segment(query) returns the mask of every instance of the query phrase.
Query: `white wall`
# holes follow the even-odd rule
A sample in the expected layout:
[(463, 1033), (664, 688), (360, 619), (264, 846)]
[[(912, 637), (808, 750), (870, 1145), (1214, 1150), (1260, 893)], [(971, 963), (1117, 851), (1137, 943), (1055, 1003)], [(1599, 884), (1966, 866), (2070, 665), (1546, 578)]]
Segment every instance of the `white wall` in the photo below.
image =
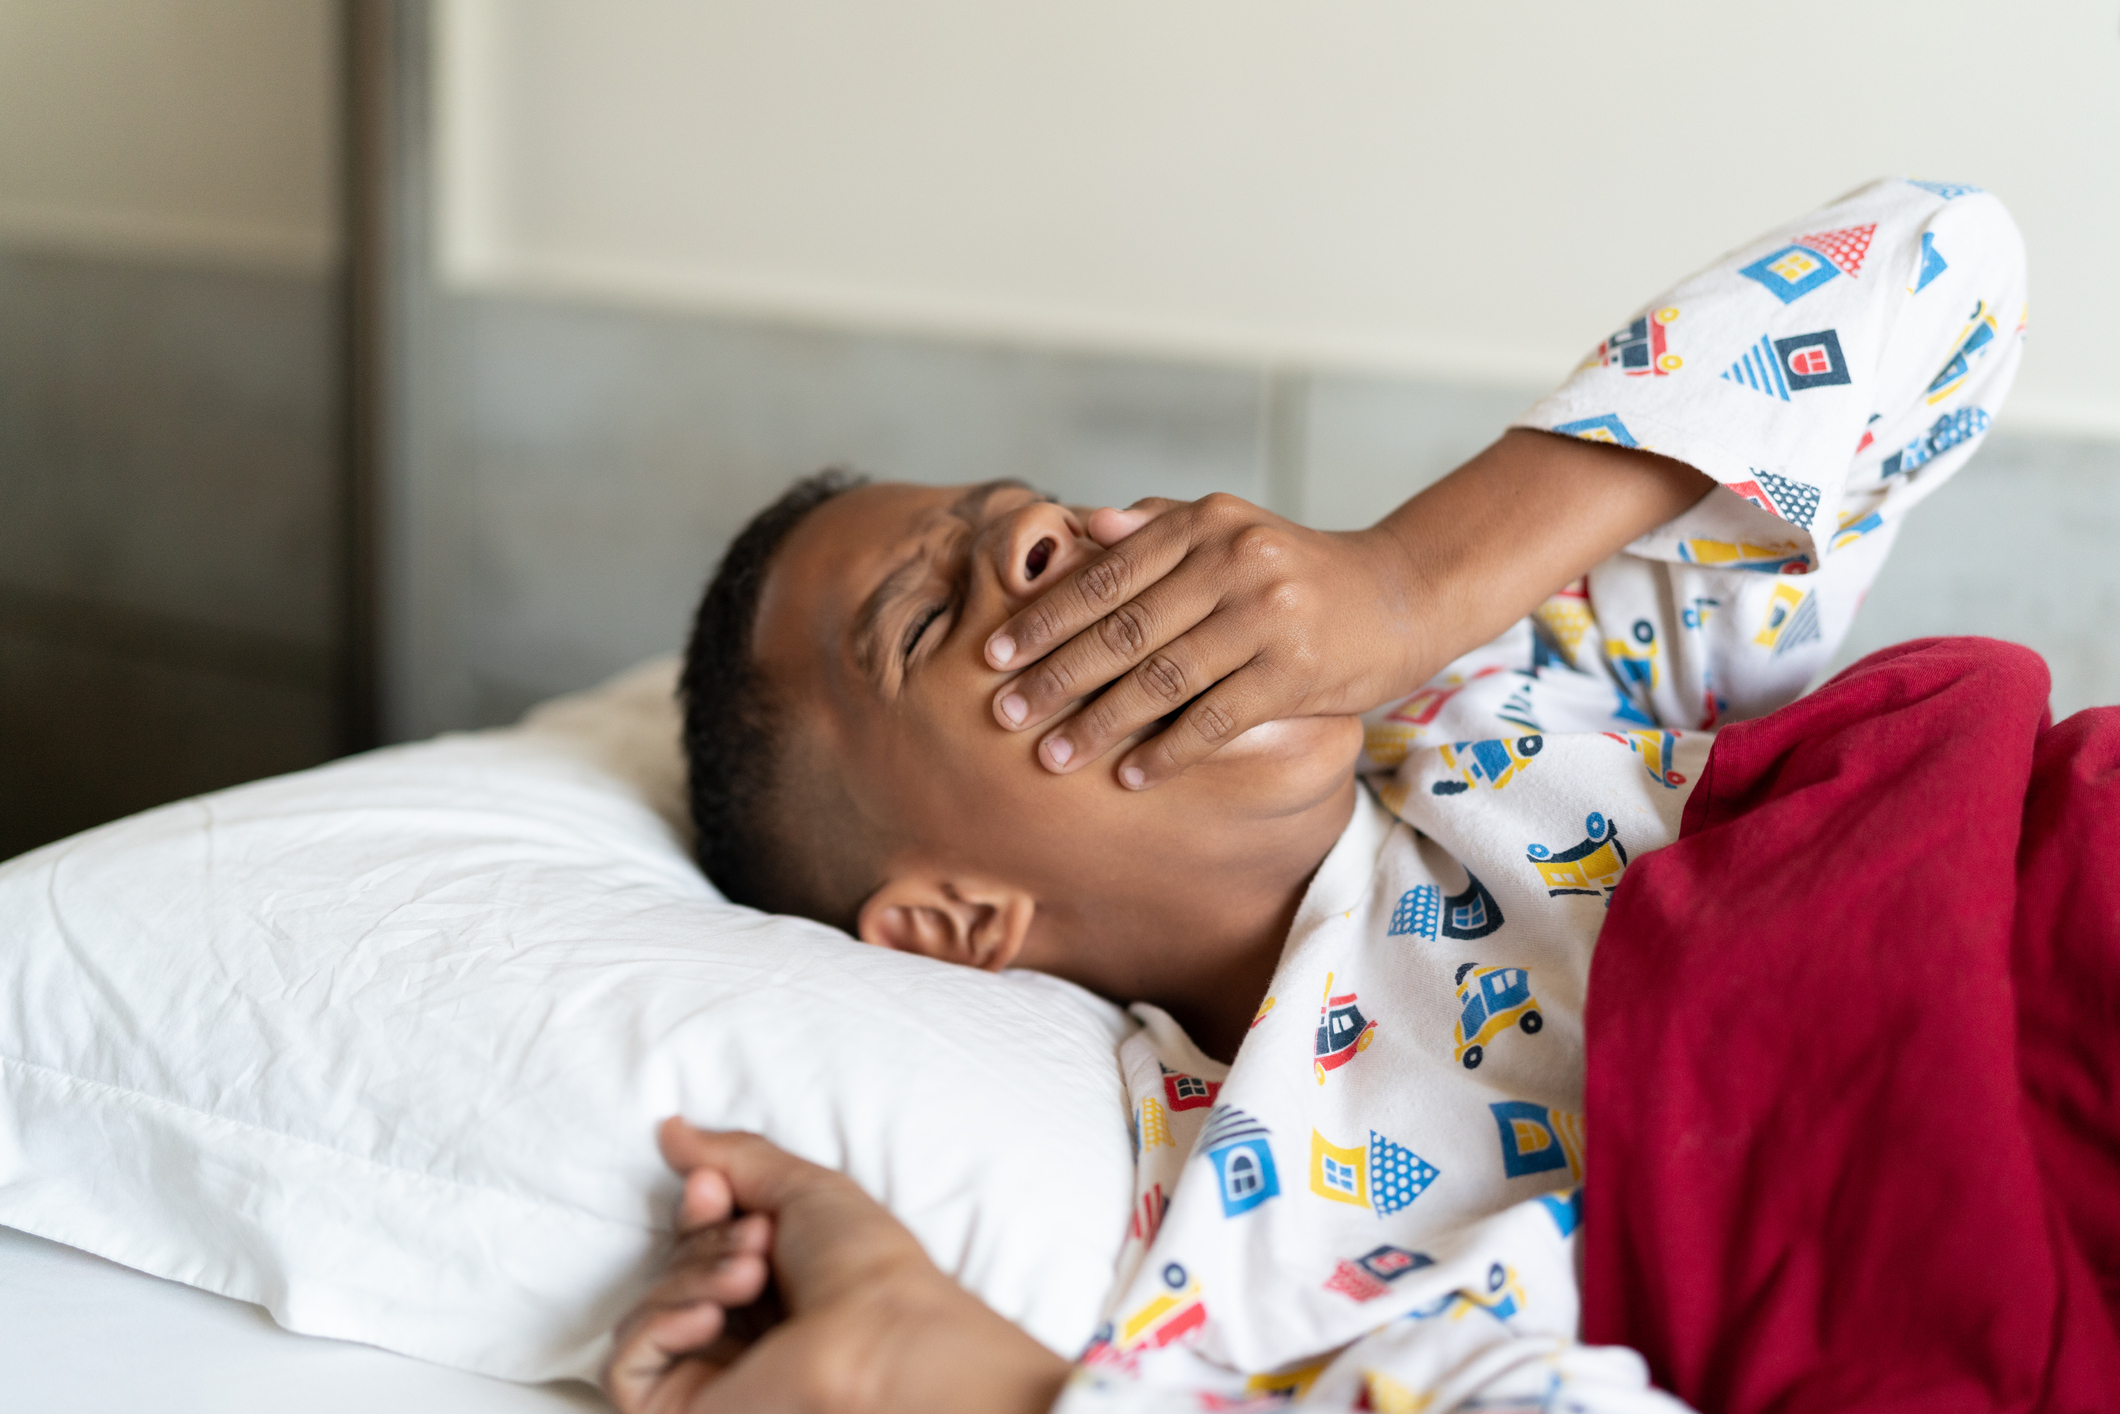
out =
[(861, 5), (825, 0), (440, 0), (443, 264), (460, 287), (581, 292), (809, 319), (1538, 385), (1665, 283), (1766, 226), (1880, 173), (1969, 181), (2005, 195), (2033, 250), (2036, 338), (2010, 415), (2013, 425), (2120, 433), (2120, 289), (2113, 252), (2120, 211), (2120, 14), (2101, 0), (1786, 0), (1742, 7), (1689, 0), (1535, 0), (1483, 5), (1395, 0), (913, 0)]
[(318, 272), (337, 252), (337, 7), (329, 0), (0, 0), (0, 243)]

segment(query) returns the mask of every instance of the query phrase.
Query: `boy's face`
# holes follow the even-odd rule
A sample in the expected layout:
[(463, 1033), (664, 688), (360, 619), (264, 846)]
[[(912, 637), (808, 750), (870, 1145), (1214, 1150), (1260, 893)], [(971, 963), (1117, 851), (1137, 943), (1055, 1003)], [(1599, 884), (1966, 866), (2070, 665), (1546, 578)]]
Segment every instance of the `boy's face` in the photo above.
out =
[(848, 803), (892, 847), (1019, 884), (1049, 910), (1071, 895), (1118, 887), (1150, 870), (1168, 879), (1190, 869), (1235, 866), (1263, 851), (1306, 846), (1332, 815), (1325, 849), (1344, 823), (1362, 731), (1354, 717), (1303, 718), (1262, 725), (1153, 792), (1129, 792), (1114, 777), (1124, 747), (1094, 766), (1060, 777), (1034, 759), (1041, 732), (1010, 733), (996, 724), (990, 702), (1007, 675), (986, 666), (984, 640), (1017, 610), (1102, 551), (1084, 532), (1085, 513), (1052, 502), (1014, 481), (966, 487), (875, 484), (845, 492), (812, 511), (775, 554), (762, 595), (756, 637), (762, 666), (792, 707), (794, 735), (816, 749)]

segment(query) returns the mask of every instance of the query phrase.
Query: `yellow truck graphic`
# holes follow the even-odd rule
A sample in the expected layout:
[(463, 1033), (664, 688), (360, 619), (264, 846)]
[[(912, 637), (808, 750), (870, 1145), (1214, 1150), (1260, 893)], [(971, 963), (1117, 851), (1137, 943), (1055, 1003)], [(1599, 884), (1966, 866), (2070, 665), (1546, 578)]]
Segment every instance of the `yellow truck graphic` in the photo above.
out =
[(1551, 897), (1575, 894), (1603, 896), (1608, 902), (1627, 865), (1627, 853), (1617, 836), (1616, 825), (1597, 811), (1586, 816), (1586, 839), (1558, 853), (1537, 842), (1527, 846), (1527, 860), (1537, 870)]
[(1486, 1047), (1503, 1032), (1515, 1026), (1528, 1035), (1538, 1034), (1544, 1021), (1531, 990), (1527, 970), (1507, 966), (1481, 967), (1468, 963), (1460, 966), (1457, 973), (1457, 997), (1461, 1010), (1455, 1033), (1455, 1059), (1468, 1070), (1478, 1068), (1484, 1058)]

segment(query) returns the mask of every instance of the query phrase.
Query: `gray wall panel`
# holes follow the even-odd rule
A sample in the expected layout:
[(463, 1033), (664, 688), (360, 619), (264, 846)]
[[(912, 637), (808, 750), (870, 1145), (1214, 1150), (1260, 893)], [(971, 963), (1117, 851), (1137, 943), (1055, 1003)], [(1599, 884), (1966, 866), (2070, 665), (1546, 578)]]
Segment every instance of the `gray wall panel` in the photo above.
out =
[(1307, 523), (1326, 529), (1350, 529), (1370, 526), (1414, 493), (1445, 475), (1490, 443), (1545, 390), (1447, 386), (1404, 379), (1321, 374), (1311, 380), (1305, 418), (1306, 456), (1297, 515)]
[(527, 704), (680, 644), (705, 575), (743, 522), (795, 478), (832, 464), (883, 477), (944, 483), (1015, 475), (1070, 499), (1098, 503), (1155, 492), (1190, 499), (1222, 488), (1257, 500), (1265, 496), (1264, 376), (1250, 371), (1011, 349), (858, 333), (838, 333), (497, 298), (457, 298), (439, 302), (436, 376), (423, 387), (417, 444), (431, 451), (406, 471), (419, 504), (433, 508), (411, 548), (412, 630), (428, 640), (420, 680), (394, 683), (393, 735), (416, 736), (448, 726), (513, 719)]
[[(426, 637), (428, 667), (396, 682), (397, 736), (510, 719), (532, 702), (679, 645), (701, 583), (733, 532), (793, 478), (834, 463), (889, 477), (950, 483), (1011, 474), (1091, 504), (1227, 489), (1331, 528), (1365, 525), (1490, 442), (1539, 391), (1451, 386), (1382, 377), (1231, 368), (1017, 349), (483, 295), (436, 298), (432, 372), (422, 385), (425, 460), (409, 469), (425, 516), (412, 632)], [(2120, 447), (2003, 434), (1968, 472), (1915, 514), (1892, 567), (1861, 618), (1848, 656), (1914, 635), (1964, 631), (2016, 638), (2049, 654), (2059, 708), (2120, 698), (2120, 655), (2108, 626), (2120, 604), (2120, 557), (2111, 556), (2120, 504)]]
[(163, 267), (0, 249), (0, 583), (78, 596), (304, 643), (327, 644), (333, 632), (338, 370), (332, 283), (321, 277)]
[(1970, 633), (2021, 642), (2041, 652), (2053, 673), (2053, 708), (2058, 717), (2088, 706), (2120, 704), (2120, 485), (2120, 446), (2017, 435), (1998, 431), (1968, 467), (1910, 515), (1887, 568), (1860, 611), (1853, 632), (1833, 665), (1835, 670), (1880, 647), (1917, 637)]
[(166, 655), (125, 654), (43, 636), (19, 635), (0, 625), (0, 859), (90, 826), (167, 801), (315, 764), (332, 754), (332, 697), (318, 688), (171, 661)]
[(339, 448), (336, 298), (331, 278), (190, 268), (0, 249), (0, 856), (164, 800), (322, 761), (333, 753)]

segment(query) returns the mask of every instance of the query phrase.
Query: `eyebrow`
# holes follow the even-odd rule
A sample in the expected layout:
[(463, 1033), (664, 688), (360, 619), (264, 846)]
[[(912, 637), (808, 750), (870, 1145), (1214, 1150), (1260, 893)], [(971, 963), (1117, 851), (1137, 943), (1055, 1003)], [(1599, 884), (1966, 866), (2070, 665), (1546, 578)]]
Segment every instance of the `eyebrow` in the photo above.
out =
[[(855, 615), (851, 630), (857, 664), (874, 685), (881, 686), (882, 646), (878, 638), (881, 617), (887, 607), (898, 599), (924, 568), (924, 549), (916, 550), (890, 572), (865, 599)], [(972, 486), (949, 507), (945, 514), (969, 524), (993, 494), (1005, 488), (1032, 489), (1017, 478), (1000, 478)]]

